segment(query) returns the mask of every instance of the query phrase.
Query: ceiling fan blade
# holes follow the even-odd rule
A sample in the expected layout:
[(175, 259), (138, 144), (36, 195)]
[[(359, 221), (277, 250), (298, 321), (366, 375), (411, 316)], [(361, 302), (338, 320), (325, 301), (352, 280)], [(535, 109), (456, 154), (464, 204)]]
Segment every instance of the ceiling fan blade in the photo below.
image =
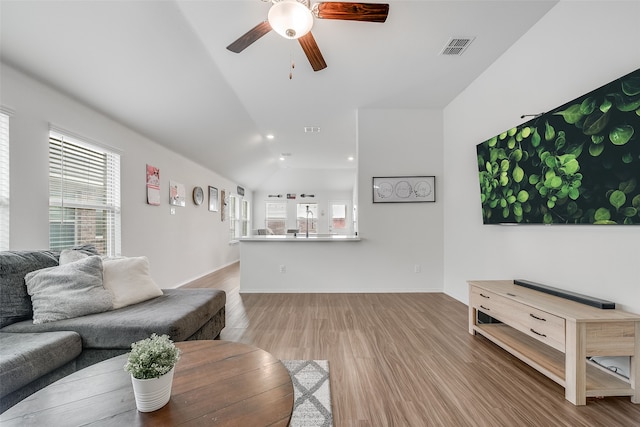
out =
[(233, 52), (237, 53), (241, 52), (260, 38), (267, 34), (272, 29), (268, 21), (264, 21), (253, 28), (239, 38), (228, 46), (227, 45), (227, 49)]
[(384, 23), (388, 15), (389, 8), (389, 4), (377, 3), (362, 3), (340, 2), (321, 2), (316, 5), (317, 7), (317, 17), (323, 19), (349, 20)]
[(311, 32), (310, 32), (305, 35), (299, 38), (298, 40), (310, 63), (314, 71), (319, 71), (327, 67), (327, 65)]

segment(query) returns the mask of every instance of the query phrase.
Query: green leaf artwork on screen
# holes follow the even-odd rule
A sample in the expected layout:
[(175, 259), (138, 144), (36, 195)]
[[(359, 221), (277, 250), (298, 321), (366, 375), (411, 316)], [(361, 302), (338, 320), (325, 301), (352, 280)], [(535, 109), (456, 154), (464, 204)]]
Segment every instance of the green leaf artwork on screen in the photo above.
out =
[(566, 104), (495, 136), (477, 146), (477, 151), (483, 219), (486, 224), (511, 223), (574, 224), (640, 224), (640, 73), (639, 69)]

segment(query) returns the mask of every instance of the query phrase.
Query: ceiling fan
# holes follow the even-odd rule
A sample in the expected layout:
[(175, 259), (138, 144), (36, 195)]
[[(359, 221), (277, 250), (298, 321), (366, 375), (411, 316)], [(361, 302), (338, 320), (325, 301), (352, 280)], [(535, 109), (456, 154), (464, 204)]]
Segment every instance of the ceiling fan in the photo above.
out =
[(285, 38), (298, 40), (314, 71), (319, 71), (328, 67), (311, 32), (314, 18), (374, 22), (382, 23), (386, 21), (389, 9), (389, 4), (375, 3), (331, 2), (319, 2), (310, 7), (310, 0), (262, 0), (273, 2), (268, 14), (268, 20), (260, 23), (229, 45), (227, 49), (238, 54), (272, 30), (272, 29)]

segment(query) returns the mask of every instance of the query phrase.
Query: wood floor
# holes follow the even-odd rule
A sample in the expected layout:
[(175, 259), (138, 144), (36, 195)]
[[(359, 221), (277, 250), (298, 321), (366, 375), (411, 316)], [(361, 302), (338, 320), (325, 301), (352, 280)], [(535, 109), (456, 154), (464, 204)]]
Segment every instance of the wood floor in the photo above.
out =
[(640, 426), (640, 405), (633, 405), (628, 397), (599, 399), (589, 398), (586, 406), (576, 407), (564, 399), (564, 389), (484, 338), (468, 334), (467, 306), (442, 293), (406, 294), (239, 294), (239, 263), (191, 283), (187, 287), (211, 287), (227, 291), (226, 324), (220, 339), (252, 344), (269, 352), (279, 359), (329, 359), (334, 427), (402, 426)]

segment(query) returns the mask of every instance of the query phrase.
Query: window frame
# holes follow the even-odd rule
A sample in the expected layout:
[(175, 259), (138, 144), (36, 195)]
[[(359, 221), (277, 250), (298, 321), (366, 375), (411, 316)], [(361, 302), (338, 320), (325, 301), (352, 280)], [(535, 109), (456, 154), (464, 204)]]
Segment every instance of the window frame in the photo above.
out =
[(230, 240), (233, 241), (238, 240), (239, 236), (238, 229), (239, 211), (238, 206), (238, 198), (234, 195), (229, 195), (229, 209), (230, 235)]
[[(266, 201), (264, 207), (265, 205), (265, 223), (264, 225), (267, 230), (271, 230), (275, 234), (282, 235), (286, 235), (287, 225), (287, 218), (288, 220), (287, 207), (288, 205), (286, 201)], [(284, 217), (270, 217), (269, 205), (278, 205), (285, 208), (278, 211), (284, 212)], [(271, 221), (281, 223), (281, 226), (274, 227), (270, 227)]]
[(241, 201), (241, 217), (240, 221), (241, 231), (241, 237), (246, 237), (250, 235), (251, 229), (251, 215), (250, 204), (249, 200), (243, 198)]
[[(120, 256), (121, 250), (120, 153), (116, 150), (66, 131), (51, 126), (49, 134), (49, 221), (50, 249), (59, 250), (81, 244), (93, 244), (101, 255), (112, 256)], [(72, 231), (66, 237), (60, 230), (68, 227), (72, 224)], [(98, 229), (103, 230), (102, 238), (99, 238)]]
[(233, 241), (239, 240), (240, 238), (249, 236), (249, 205), (249, 201), (238, 195), (230, 195), (229, 200), (229, 209), (230, 231), (230, 240)]
[[(348, 222), (347, 224), (348, 214), (348, 205), (346, 202), (338, 201), (330, 201), (328, 210), (330, 214), (329, 219), (329, 228), (330, 232), (336, 232), (338, 229), (337, 233), (345, 233), (348, 228)], [(336, 216), (335, 208), (339, 206), (344, 209), (344, 212), (340, 212), (345, 216)]]
[(0, 251), (9, 250), (10, 246), (10, 122), (11, 112), (4, 108), (0, 108)]

